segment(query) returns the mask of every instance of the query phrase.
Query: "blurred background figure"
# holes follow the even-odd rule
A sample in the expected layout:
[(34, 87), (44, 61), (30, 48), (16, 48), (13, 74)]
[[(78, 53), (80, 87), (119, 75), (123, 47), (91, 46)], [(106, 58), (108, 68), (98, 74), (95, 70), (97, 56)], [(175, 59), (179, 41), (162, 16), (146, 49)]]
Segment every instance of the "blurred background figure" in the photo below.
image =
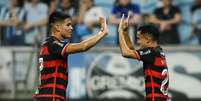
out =
[[(11, 0), (1, 0), (0, 3), (0, 13), (1, 11), (0, 17), (2, 20), (3, 16), (1, 15), (5, 15), (1, 13), (4, 12), (6, 8), (9, 4), (9, 1)], [(0, 26), (0, 45), (3, 45), (3, 41), (5, 41), (3, 33), (3, 28), (4, 30), (3, 26)]]
[[(130, 26), (135, 26), (139, 24), (141, 20), (140, 13), (140, 9), (139, 5), (132, 3), (131, 0), (116, 0), (113, 7), (112, 12), (111, 16), (110, 14), (109, 23), (111, 24), (118, 25), (120, 21), (122, 15), (124, 14), (126, 18), (128, 14), (129, 11), (131, 13), (130, 22), (129, 21)], [(117, 34), (117, 45), (118, 43), (118, 39), (119, 39)]]
[(10, 5), (7, 7), (5, 6), (1, 8), (1, 11), (0, 16), (1, 16), (0, 21), (0, 25), (3, 29), (2, 28), (3, 40), (4, 38), (3, 43), (5, 45), (24, 45), (24, 38), (23, 27), (25, 19), (25, 10), (23, 8), (22, 0), (10, 0)]
[(95, 0), (82, 0), (80, 1), (79, 12), (77, 22), (76, 31), (78, 35), (79, 33), (79, 35), (81, 39), (82, 40), (92, 35), (90, 34), (94, 32), (97, 30), (94, 28), (98, 27), (98, 21), (99, 17), (103, 17), (105, 16), (103, 12), (101, 7), (95, 6), (94, 1)]
[(55, 10), (64, 14), (67, 14), (71, 16), (74, 23), (76, 20), (76, 7), (74, 6), (73, 5), (74, 0), (72, 3), (72, 0), (60, 0), (61, 2), (59, 4), (57, 9)]
[(191, 10), (192, 18), (192, 27), (193, 27), (191, 35), (190, 34), (189, 39), (192, 39), (193, 37), (197, 37), (199, 41), (199, 44), (201, 44), (201, 0), (195, 0), (194, 5), (193, 5)]
[(26, 22), (24, 26), (25, 36), (25, 43), (28, 45), (32, 45), (37, 42), (43, 40), (47, 33), (47, 29), (48, 13), (48, 7), (47, 5), (43, 3), (38, 0), (32, 0), (29, 2), (30, 1), (26, 2), (28, 1), (25, 2), (25, 7), (24, 5), (27, 14), (26, 17)]
[(58, 7), (60, 0), (42, 0), (42, 2), (46, 3), (48, 6), (48, 13), (49, 17), (53, 12), (55, 12)]
[(156, 9), (160, 3), (159, 0), (134, 0), (135, 3), (139, 4), (141, 17), (142, 21), (140, 21), (144, 24), (148, 24), (150, 23), (149, 19), (150, 21), (150, 16), (151, 16), (155, 8)]
[(162, 0), (162, 7), (157, 8), (155, 9), (152, 17), (151, 16), (151, 21), (152, 23), (157, 25), (160, 31), (159, 39), (159, 43), (162, 44), (179, 44), (180, 42), (179, 35), (177, 29), (179, 22), (180, 24), (181, 17), (179, 8), (176, 6), (172, 5), (172, 0)]

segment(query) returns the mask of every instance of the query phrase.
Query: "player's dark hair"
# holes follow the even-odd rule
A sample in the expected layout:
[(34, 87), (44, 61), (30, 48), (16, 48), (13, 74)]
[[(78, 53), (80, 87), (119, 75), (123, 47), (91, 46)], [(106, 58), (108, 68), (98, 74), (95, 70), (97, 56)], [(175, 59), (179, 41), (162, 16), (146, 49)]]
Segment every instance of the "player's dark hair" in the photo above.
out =
[(151, 36), (154, 41), (157, 41), (159, 37), (159, 32), (158, 28), (157, 28), (153, 25), (145, 25), (141, 26), (136, 30), (141, 32), (141, 34), (147, 34)]
[(57, 22), (62, 21), (63, 21), (68, 18), (71, 18), (70, 15), (64, 14), (60, 12), (54, 12), (50, 15), (49, 20), (49, 25), (52, 25)]
[(51, 29), (52, 27), (56, 22), (63, 21), (68, 18), (71, 18), (69, 15), (61, 13), (62, 12), (53, 12), (49, 17), (48, 27), (47, 32), (47, 36), (51, 35)]

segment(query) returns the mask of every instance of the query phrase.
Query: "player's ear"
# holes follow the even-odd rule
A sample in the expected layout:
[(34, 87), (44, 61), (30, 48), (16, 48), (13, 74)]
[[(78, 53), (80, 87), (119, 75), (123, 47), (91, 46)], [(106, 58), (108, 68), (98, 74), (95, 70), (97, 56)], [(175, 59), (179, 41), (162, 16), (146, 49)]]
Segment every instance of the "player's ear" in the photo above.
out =
[(61, 30), (61, 28), (59, 24), (58, 23), (54, 25), (55, 27), (55, 31), (60, 32)]
[(149, 44), (150, 43), (150, 39), (149, 41), (148, 39), (146, 43)]
[(151, 39), (149, 38), (147, 38), (146, 42), (148, 45), (151, 41)]

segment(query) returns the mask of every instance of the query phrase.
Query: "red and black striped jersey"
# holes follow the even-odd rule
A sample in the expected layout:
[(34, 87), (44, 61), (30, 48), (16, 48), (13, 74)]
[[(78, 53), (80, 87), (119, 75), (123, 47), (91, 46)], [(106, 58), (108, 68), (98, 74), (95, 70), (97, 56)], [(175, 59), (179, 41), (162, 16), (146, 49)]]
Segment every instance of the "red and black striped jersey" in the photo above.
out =
[[(146, 48), (135, 51), (136, 52), (135, 55), (136, 53), (139, 61), (140, 59), (143, 63), (143, 67), (145, 78), (145, 83), (146, 97), (146, 101), (167, 101), (168, 98), (169, 100), (168, 94), (169, 78), (168, 74), (168, 70), (166, 62), (165, 55), (162, 49), (158, 46), (154, 48)], [(165, 100), (162, 100), (163, 99)]]
[(68, 82), (67, 60), (67, 56), (66, 52), (68, 44), (67, 42), (61, 41), (56, 38), (57, 37), (52, 36), (48, 38), (42, 43), (39, 58), (39, 62), (40, 76), (39, 86), (34, 97), (35, 98), (47, 98), (51, 100), (49, 101), (57, 101), (58, 98), (59, 100), (60, 101), (65, 101), (66, 97), (66, 89)]

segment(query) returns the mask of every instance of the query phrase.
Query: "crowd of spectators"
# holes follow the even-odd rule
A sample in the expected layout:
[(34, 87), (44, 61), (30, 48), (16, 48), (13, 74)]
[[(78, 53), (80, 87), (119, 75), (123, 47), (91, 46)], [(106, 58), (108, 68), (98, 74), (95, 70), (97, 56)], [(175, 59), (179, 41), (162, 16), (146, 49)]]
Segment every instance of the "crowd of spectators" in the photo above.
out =
[[(201, 0), (183, 0), (183, 2), (180, 0), (176, 0), (177, 2), (170, 0), (110, 0), (114, 2), (110, 5), (108, 0), (9, 0), (4, 3), (1, 3), (0, 8), (0, 46), (14, 46), (18, 45), (23, 46), (31, 46), (40, 43), (45, 37), (49, 36), (51, 32), (50, 33), (48, 22), (49, 15), (54, 12), (58, 12), (70, 15), (72, 19), (74, 26), (74, 31), (73, 35), (72, 42), (78, 42), (92, 35), (97, 30), (98, 26), (98, 17), (106, 17), (108, 21), (108, 24), (117, 27), (123, 13), (127, 18), (128, 12), (131, 14), (130, 19), (129, 25), (129, 29), (132, 29), (131, 34), (133, 34), (133, 41), (135, 44), (135, 31), (138, 26), (144, 24), (151, 24), (156, 25), (160, 32), (159, 40), (159, 44), (167, 45), (171, 45), (192, 44), (190, 43), (193, 39), (198, 41), (193, 44), (201, 44)], [(118, 36), (116, 31), (113, 32), (115, 36), (111, 39), (116, 41), (115, 45), (118, 45)], [(183, 26), (188, 26), (189, 31), (185, 31), (186, 35), (184, 35), (184, 31)], [(189, 12), (189, 17), (184, 16)], [(100, 1), (105, 3), (101, 4)], [(185, 20), (186, 17), (189, 20)], [(109, 12), (109, 14), (106, 13)]]

